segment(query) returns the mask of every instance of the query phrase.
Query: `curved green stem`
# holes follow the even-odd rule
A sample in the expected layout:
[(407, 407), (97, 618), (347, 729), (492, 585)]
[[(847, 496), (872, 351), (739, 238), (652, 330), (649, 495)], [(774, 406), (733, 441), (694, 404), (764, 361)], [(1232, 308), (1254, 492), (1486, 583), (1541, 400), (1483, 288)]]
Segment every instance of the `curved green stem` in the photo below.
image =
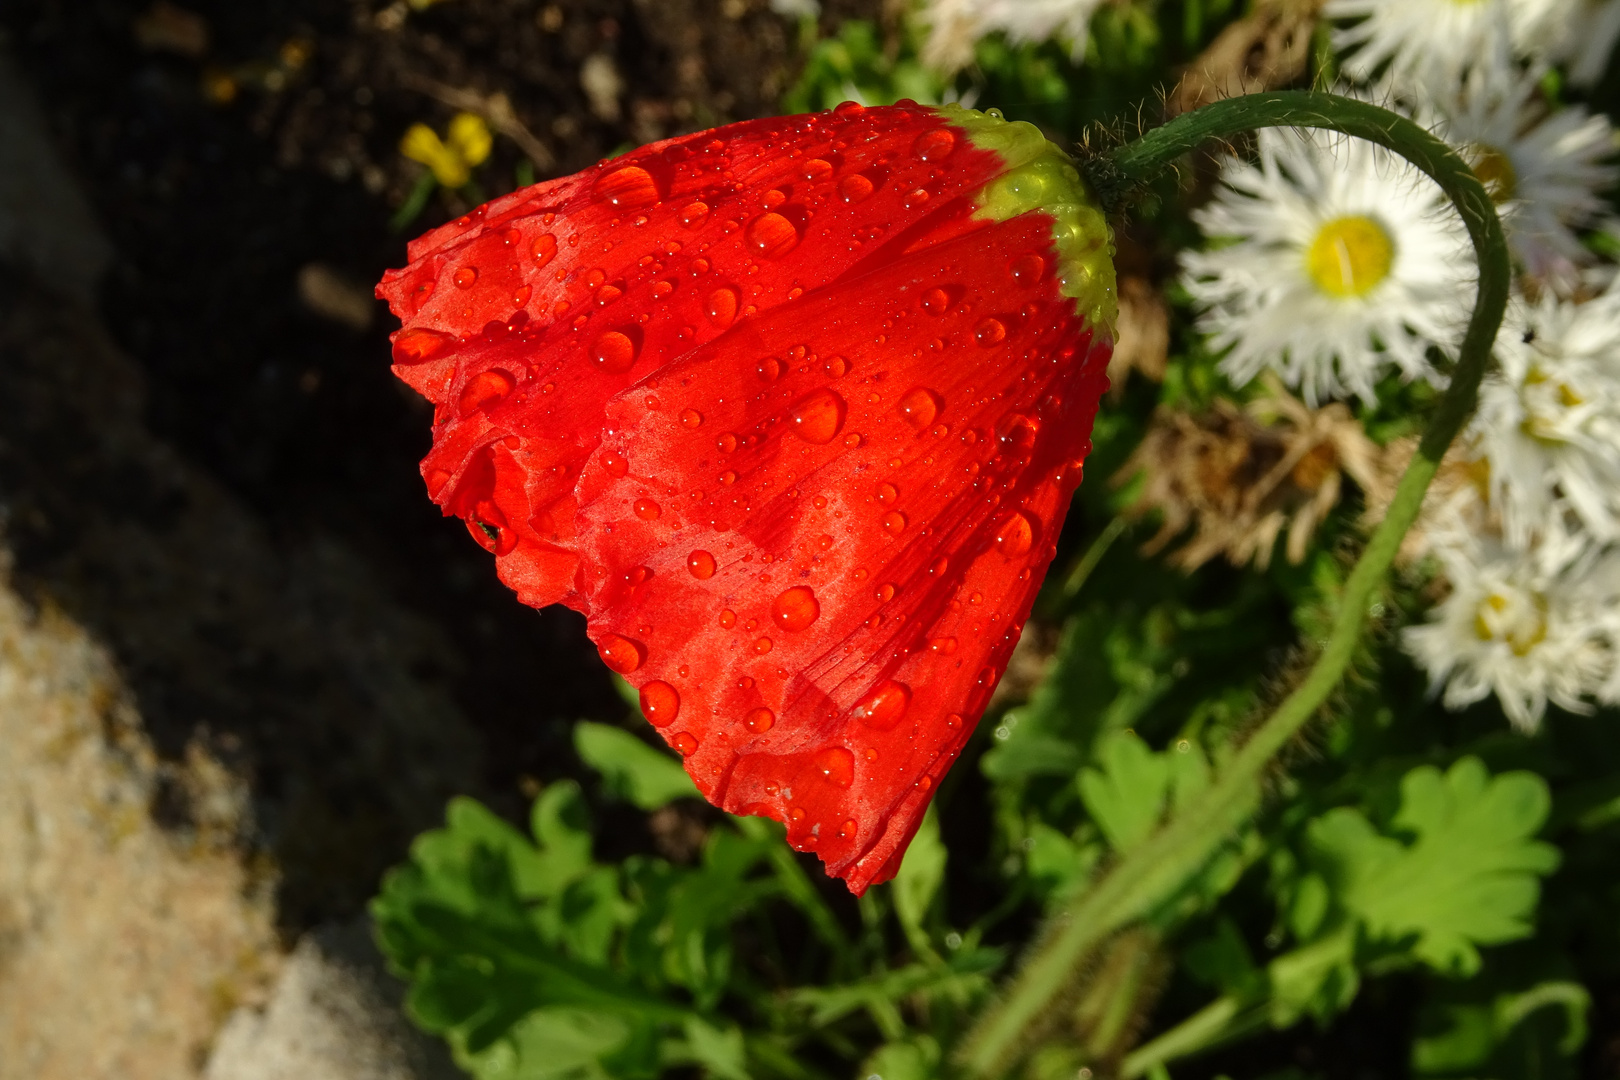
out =
[(1317, 712), (1340, 683), (1360, 640), (1369, 610), (1443, 456), (1473, 410), (1509, 294), (1511, 271), (1505, 239), (1491, 199), (1465, 162), (1435, 136), (1409, 120), (1374, 105), (1325, 93), (1296, 91), (1252, 95), (1220, 101), (1185, 114), (1088, 165), (1091, 181), (1108, 203), (1209, 139), (1229, 137), (1261, 127), (1320, 127), (1373, 141), (1406, 158), (1436, 181), (1461, 212), (1479, 263), (1479, 291), (1451, 380), (1396, 491), (1395, 497), (1346, 581), (1330, 634), (1308, 675), (1230, 758), (1213, 784), (1054, 918), (1001, 999), (989, 1008), (964, 1039), (958, 1059), (970, 1075), (999, 1077), (1013, 1068), (1054, 1001), (1073, 983), (1085, 958), (1104, 938), (1147, 913), (1185, 883), (1244, 821), (1259, 798), (1262, 776), (1274, 757)]

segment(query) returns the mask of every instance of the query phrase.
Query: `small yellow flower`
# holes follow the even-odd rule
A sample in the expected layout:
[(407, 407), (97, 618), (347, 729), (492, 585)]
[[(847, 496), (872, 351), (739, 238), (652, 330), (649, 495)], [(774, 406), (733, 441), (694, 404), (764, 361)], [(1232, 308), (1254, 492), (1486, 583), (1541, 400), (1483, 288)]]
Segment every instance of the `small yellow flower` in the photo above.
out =
[(416, 123), (407, 130), (400, 144), (400, 151), (405, 157), (428, 166), (439, 183), (447, 188), (458, 188), (469, 182), (471, 169), (487, 159), (492, 149), (492, 134), (483, 118), (475, 113), (463, 112), (452, 118), (445, 141), (426, 124)]

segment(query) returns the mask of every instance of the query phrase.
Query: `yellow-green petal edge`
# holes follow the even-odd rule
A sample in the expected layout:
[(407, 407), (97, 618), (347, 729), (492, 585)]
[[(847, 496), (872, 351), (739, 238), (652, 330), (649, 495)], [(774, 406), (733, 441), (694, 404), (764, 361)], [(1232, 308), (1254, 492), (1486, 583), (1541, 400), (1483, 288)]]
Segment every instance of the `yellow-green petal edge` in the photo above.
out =
[(949, 104), (936, 110), (948, 123), (965, 132), (973, 146), (997, 153), (1006, 164), (1006, 171), (975, 194), (976, 218), (1000, 222), (1037, 209), (1054, 218), (1053, 239), (1059, 258), (1058, 277), (1061, 295), (1074, 299), (1078, 315), (1088, 324), (1113, 339), (1118, 315), (1112, 231), (1097, 201), (1072, 160), (1028, 122), (1009, 122), (995, 109), (983, 112)]

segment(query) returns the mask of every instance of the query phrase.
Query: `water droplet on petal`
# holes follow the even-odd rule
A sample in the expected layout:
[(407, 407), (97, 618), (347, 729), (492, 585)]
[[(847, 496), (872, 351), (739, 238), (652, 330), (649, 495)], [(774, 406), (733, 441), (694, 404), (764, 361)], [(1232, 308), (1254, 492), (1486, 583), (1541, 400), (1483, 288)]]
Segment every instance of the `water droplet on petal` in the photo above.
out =
[(704, 419), (701, 413), (694, 409), (688, 409), (684, 410), (680, 415), (681, 422), (686, 428), (695, 429), (701, 426)]
[(775, 716), (773, 711), (765, 707), (759, 707), (750, 711), (744, 718), (744, 726), (751, 732), (755, 734), (762, 734), (768, 731), (774, 726)]
[(735, 612), (728, 608), (721, 611), (718, 618), (719, 624), (722, 628), (729, 629), (735, 626), (737, 619)]
[(950, 308), (950, 296), (942, 289), (935, 287), (927, 290), (921, 296), (921, 306), (926, 312), (936, 315), (944, 314)]
[(948, 656), (957, 651), (958, 643), (956, 638), (951, 636), (932, 639), (929, 643), (929, 650), (937, 655)]
[(530, 253), (537, 267), (545, 267), (554, 257), (558, 249), (556, 238), (550, 234), (541, 234), (530, 244)]
[(751, 221), (746, 230), (746, 238), (750, 247), (764, 258), (777, 258), (793, 249), (799, 241), (798, 231), (788, 219), (779, 214), (773, 212), (763, 214)]
[(656, 501), (647, 498), (637, 499), (634, 505), (634, 511), (637, 517), (647, 521), (656, 520), (661, 514), (661, 507)]
[(515, 380), (505, 371), (498, 369), (490, 369), (479, 373), (468, 380), (462, 391), (458, 402), (460, 411), (463, 416), (498, 403), (510, 393), (515, 385)]
[(997, 426), (997, 438), (1006, 450), (1014, 453), (1028, 450), (1033, 444), (1038, 434), (1039, 426), (1037, 421), (1020, 413), (1011, 413), (1001, 419)]
[(876, 493), (876, 499), (882, 505), (888, 505), (893, 503), (898, 497), (899, 492), (895, 485), (888, 483), (884, 483), (879, 486)]
[(767, 637), (760, 637), (754, 641), (751, 647), (752, 651), (758, 655), (763, 655), (769, 653), (773, 647), (773, 640)]
[(711, 292), (707, 299), (705, 311), (710, 322), (717, 327), (728, 327), (736, 316), (739, 300), (737, 291), (728, 287), (722, 287)]
[(892, 511), (883, 516), (882, 525), (885, 531), (892, 535), (897, 535), (905, 530), (907, 523), (907, 518), (902, 512)]
[(898, 402), (898, 410), (907, 423), (919, 432), (926, 430), (934, 421), (943, 406), (943, 399), (935, 391), (922, 387), (916, 387), (906, 393)]
[(963, 719), (959, 714), (951, 713), (945, 717), (945, 722), (948, 729), (958, 729), (962, 727), (963, 723)]
[(760, 361), (756, 369), (761, 380), (768, 383), (773, 382), (780, 376), (782, 369), (781, 361), (768, 356)]
[(819, 158), (813, 158), (803, 163), (800, 169), (800, 178), (806, 181), (813, 182), (826, 178), (833, 170), (833, 166), (826, 160)]
[(939, 127), (918, 136), (912, 146), (912, 154), (919, 159), (928, 162), (941, 161), (952, 152), (956, 144), (956, 137), (948, 128)]
[(478, 271), (475, 267), (465, 266), (456, 270), (453, 275), (454, 284), (460, 289), (470, 289), (478, 279)]
[(850, 100), (842, 102), (833, 109), (835, 116), (846, 119), (860, 115), (866, 111), (866, 106), (858, 102)]
[(596, 196), (619, 208), (633, 208), (653, 205), (659, 201), (660, 197), (654, 178), (645, 170), (637, 166), (627, 166), (605, 174), (597, 180), (594, 189)]
[(603, 453), (599, 459), (605, 471), (615, 478), (626, 476), (628, 470), (628, 462), (625, 456), (615, 451), (609, 450)]
[(687, 228), (697, 228), (707, 219), (710, 209), (708, 205), (700, 201), (695, 201), (682, 208), (678, 216), (680, 223)]
[(660, 681), (651, 681), (639, 690), (639, 699), (644, 716), (653, 726), (661, 728), (673, 722), (678, 714), (680, 706), (680, 695), (670, 684)]
[(1029, 517), (1022, 513), (1015, 511), (1002, 523), (995, 534), (994, 543), (1003, 556), (1009, 559), (1016, 559), (1028, 554), (1034, 544), (1035, 528)]
[(705, 550), (698, 549), (691, 552), (687, 559), (687, 567), (692, 576), (700, 580), (705, 580), (709, 578), (715, 573), (717, 566), (716, 561), (711, 553)]
[(930, 199), (930, 194), (926, 189), (918, 188), (907, 193), (903, 200), (903, 205), (908, 209), (915, 209), (926, 203)]
[(911, 699), (911, 691), (906, 685), (893, 680), (889, 680), (876, 687), (857, 703), (852, 713), (853, 717), (867, 726), (877, 730), (890, 730), (898, 724), (908, 710)]
[(603, 660), (611, 669), (620, 674), (628, 674), (638, 669), (644, 661), (644, 651), (640, 645), (619, 635), (608, 635), (598, 644), (599, 652)]
[(851, 839), (856, 836), (858, 829), (858, 824), (856, 820), (852, 819), (846, 819), (840, 828), (837, 834), (839, 839)]
[(975, 327), (975, 339), (982, 346), (990, 347), (999, 343), (1006, 338), (1006, 330), (1004, 324), (993, 318), (986, 318)]
[(622, 373), (629, 370), (634, 364), (637, 349), (630, 337), (620, 331), (610, 331), (601, 335), (594, 344), (592, 354), (594, 360), (602, 369), (612, 373)]
[(682, 732), (672, 736), (671, 745), (684, 756), (690, 756), (697, 750), (699, 743), (696, 737), (687, 732)]
[(854, 776), (854, 758), (852, 752), (843, 747), (831, 747), (816, 754), (813, 759), (813, 767), (826, 781), (840, 788), (848, 788), (852, 784)]
[(1032, 285), (1037, 283), (1041, 280), (1045, 267), (1045, 261), (1040, 255), (1029, 253), (1019, 257), (1013, 262), (1011, 268), (1012, 277), (1021, 285)]
[(789, 588), (776, 597), (772, 606), (772, 618), (779, 627), (790, 632), (798, 632), (807, 628), (817, 620), (820, 612), (819, 603), (810, 587), (801, 585)]
[(842, 397), (830, 390), (822, 389), (807, 395), (794, 404), (789, 413), (789, 428), (798, 437), (811, 444), (820, 445), (828, 443), (838, 434), (844, 422), (847, 407)]
[(925, 792), (931, 789), (933, 782), (931, 777), (925, 775), (916, 780), (916, 787), (920, 790)]
[(653, 299), (658, 300), (662, 299), (674, 291), (674, 283), (668, 280), (661, 279), (654, 282), (650, 289), (650, 293)]
[(838, 186), (840, 196), (845, 203), (855, 204), (863, 201), (871, 195), (874, 189), (872, 181), (863, 175), (856, 173), (845, 177), (840, 181)]
[(737, 437), (732, 433), (723, 433), (716, 441), (717, 447), (721, 453), (729, 454), (736, 450), (738, 443)]

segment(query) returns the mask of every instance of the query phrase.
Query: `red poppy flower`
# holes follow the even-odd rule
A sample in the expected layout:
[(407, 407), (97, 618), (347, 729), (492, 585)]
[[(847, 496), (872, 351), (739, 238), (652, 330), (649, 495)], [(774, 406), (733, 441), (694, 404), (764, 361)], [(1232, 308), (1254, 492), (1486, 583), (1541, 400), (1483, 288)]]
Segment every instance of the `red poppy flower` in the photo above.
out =
[(395, 373), (436, 404), (433, 447), (421, 466), (431, 496), (495, 554), (499, 576), (531, 606), (562, 602), (583, 612), (605, 663), (639, 687), (643, 709), (711, 802), (735, 813), (771, 815), (857, 892), (892, 875), (937, 785), (982, 713), (1029, 612), (1082, 466), (1111, 344), (1113, 281), (1108, 229), (1070, 162), (1032, 127), (977, 112), (902, 104), (742, 123), (645, 147), (578, 174), (515, 192), (420, 238), (377, 289), (405, 324), (394, 337)]

